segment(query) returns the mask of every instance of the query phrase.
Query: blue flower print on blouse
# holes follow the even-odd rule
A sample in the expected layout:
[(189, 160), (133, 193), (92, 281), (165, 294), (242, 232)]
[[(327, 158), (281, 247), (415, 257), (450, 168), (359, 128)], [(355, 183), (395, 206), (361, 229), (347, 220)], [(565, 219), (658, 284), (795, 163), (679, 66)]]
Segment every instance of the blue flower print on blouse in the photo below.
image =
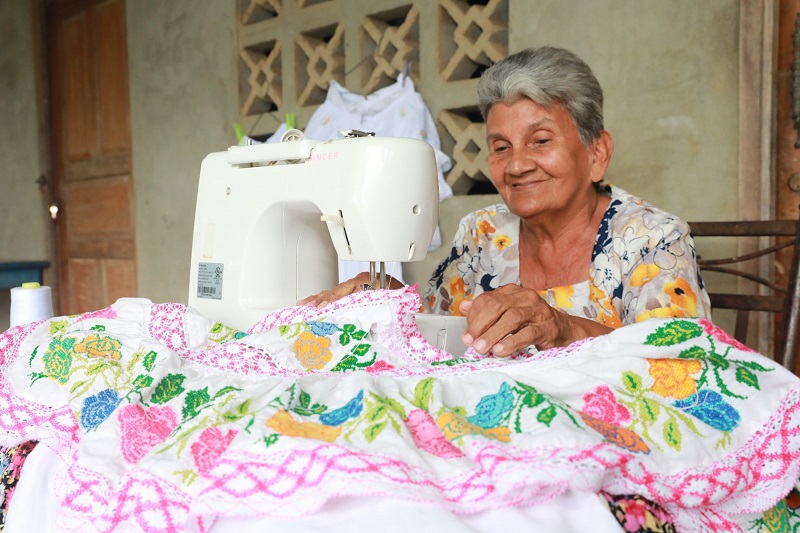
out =
[(87, 431), (95, 429), (112, 414), (121, 401), (116, 391), (112, 389), (106, 389), (94, 395), (87, 397), (80, 413), (79, 423)]

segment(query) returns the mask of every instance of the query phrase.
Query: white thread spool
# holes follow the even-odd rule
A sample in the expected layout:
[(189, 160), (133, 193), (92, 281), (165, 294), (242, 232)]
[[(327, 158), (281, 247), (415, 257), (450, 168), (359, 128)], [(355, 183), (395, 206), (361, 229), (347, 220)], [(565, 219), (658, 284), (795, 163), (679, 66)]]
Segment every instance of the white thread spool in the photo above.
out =
[(53, 312), (51, 290), (50, 286), (40, 286), (40, 284), (35, 282), (23, 283), (21, 287), (11, 288), (10, 326), (13, 327), (41, 320), (48, 319), (53, 317)]

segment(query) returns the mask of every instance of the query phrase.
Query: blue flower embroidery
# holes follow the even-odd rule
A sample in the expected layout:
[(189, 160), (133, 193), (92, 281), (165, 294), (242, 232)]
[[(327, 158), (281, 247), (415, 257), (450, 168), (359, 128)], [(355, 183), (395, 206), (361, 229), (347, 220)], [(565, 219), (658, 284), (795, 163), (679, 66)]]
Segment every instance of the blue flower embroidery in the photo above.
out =
[(88, 431), (96, 428), (111, 415), (121, 401), (116, 391), (112, 389), (106, 389), (94, 395), (87, 397), (80, 413), (79, 421), (81, 426)]
[(326, 337), (338, 331), (339, 330), (338, 326), (332, 323), (326, 322), (314, 321), (310, 321), (306, 323), (311, 327), (311, 332), (318, 336), (322, 336)]
[(497, 427), (501, 422), (503, 418), (513, 407), (513, 395), (510, 386), (504, 382), (497, 393), (482, 397), (476, 406), (474, 415), (467, 417), (467, 421), (484, 429)]
[(709, 390), (702, 390), (686, 398), (675, 402), (674, 407), (681, 409), (704, 422), (713, 428), (718, 430), (727, 432), (732, 430), (738, 426), (740, 421), (740, 415), (737, 410), (727, 403), (719, 393)]
[(339, 426), (347, 421), (360, 415), (363, 408), (363, 390), (362, 390), (344, 406), (332, 411), (320, 415), (319, 419), (321, 423), (330, 426)]

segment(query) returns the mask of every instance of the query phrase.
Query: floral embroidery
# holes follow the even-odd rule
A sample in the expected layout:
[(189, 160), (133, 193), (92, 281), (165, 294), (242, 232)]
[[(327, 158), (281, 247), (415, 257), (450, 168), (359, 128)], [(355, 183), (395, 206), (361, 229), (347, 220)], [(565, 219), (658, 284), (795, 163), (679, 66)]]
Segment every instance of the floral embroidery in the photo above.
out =
[(115, 360), (119, 360), (121, 355), (120, 350), (121, 345), (120, 341), (106, 336), (102, 336), (96, 334), (87, 336), (82, 342), (75, 343), (73, 348), (76, 353), (84, 353), (90, 358), (107, 358)]
[(587, 425), (602, 435), (611, 442), (621, 447), (637, 453), (649, 453), (650, 449), (643, 439), (633, 431), (604, 421), (593, 417), (585, 413), (579, 412), (580, 416)]
[(416, 446), (425, 451), (432, 454), (446, 459), (463, 457), (464, 453), (450, 442), (445, 437), (429, 413), (420, 409), (415, 409), (410, 412), (404, 421), (413, 439)]
[(57, 338), (51, 342), (47, 351), (42, 358), (44, 365), (44, 375), (62, 384), (67, 383), (70, 373), (73, 358), (72, 351), (75, 342), (75, 338)]
[(613, 425), (623, 425), (628, 424), (631, 420), (631, 414), (628, 408), (618, 402), (613, 393), (607, 385), (603, 385), (586, 394), (583, 398), (584, 404), (582, 412), (594, 418)]
[(155, 405), (146, 409), (142, 406), (137, 404), (127, 404), (120, 408), (117, 416), (120, 428), (120, 445), (123, 459), (129, 464), (136, 464), (158, 444), (165, 440), (178, 425), (177, 415), (170, 407)]
[(283, 410), (279, 410), (266, 422), (266, 426), (271, 429), (282, 435), (292, 437), (301, 437), (320, 440), (328, 442), (334, 442), (339, 436), (342, 429), (312, 422), (298, 422), (287, 412)]
[(106, 389), (94, 395), (86, 398), (79, 418), (81, 426), (88, 431), (96, 428), (111, 415), (120, 403), (120, 399), (116, 391), (111, 389)]
[(332, 355), (329, 349), (331, 342), (328, 338), (315, 335), (313, 332), (303, 331), (294, 344), (294, 351), (299, 362), (307, 369), (321, 369), (332, 359)]
[(202, 476), (207, 475), (211, 470), (221, 455), (228, 447), (238, 432), (233, 429), (224, 434), (218, 427), (210, 427), (203, 430), (198, 439), (192, 444), (190, 448), (196, 470)]
[(692, 375), (701, 371), (702, 366), (699, 360), (656, 360), (650, 359), (648, 363), (648, 371), (651, 377), (655, 380), (652, 386), (652, 391), (660, 396), (681, 399), (685, 398), (695, 393), (698, 385)]
[(740, 419), (740, 415), (731, 405), (727, 403), (719, 393), (709, 390), (701, 390), (696, 394), (675, 402), (675, 407), (683, 410), (694, 416), (712, 427), (721, 431), (728, 432), (738, 426)]
[(348, 420), (358, 417), (361, 413), (363, 409), (363, 389), (357, 395), (341, 408), (321, 414), (319, 418), (320, 422), (329, 426), (340, 426)]

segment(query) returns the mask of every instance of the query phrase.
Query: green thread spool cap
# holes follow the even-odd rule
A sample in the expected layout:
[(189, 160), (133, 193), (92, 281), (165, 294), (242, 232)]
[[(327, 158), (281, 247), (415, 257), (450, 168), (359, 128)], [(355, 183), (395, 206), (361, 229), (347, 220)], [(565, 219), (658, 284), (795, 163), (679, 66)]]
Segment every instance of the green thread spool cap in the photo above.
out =
[(24, 289), (32, 289), (39, 288), (40, 284), (37, 282), (24, 282), (26, 283), (22, 283), (21, 287)]

